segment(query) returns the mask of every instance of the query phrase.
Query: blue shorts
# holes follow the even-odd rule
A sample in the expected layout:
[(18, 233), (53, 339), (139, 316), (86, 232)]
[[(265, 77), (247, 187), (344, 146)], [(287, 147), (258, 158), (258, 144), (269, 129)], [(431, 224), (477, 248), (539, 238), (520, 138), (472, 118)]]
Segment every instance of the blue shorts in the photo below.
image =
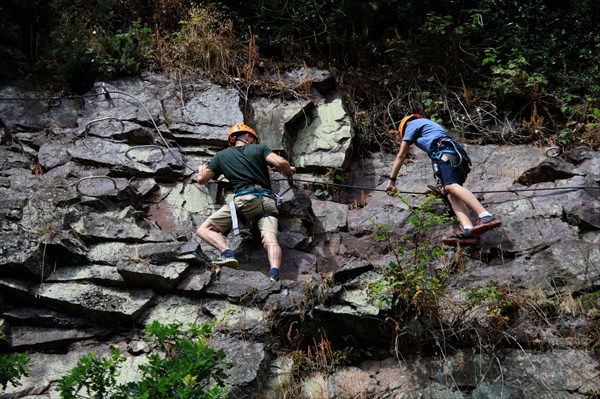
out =
[(439, 151), (438, 155), (442, 153), (441, 158), (444, 158), (443, 154), (451, 159), (444, 161), (441, 159), (433, 160), (433, 162), (438, 162), (441, 182), (443, 187), (452, 184), (456, 184), (463, 185), (466, 180), (467, 176), (471, 169), (470, 164), (470, 160), (465, 150), (460, 144), (455, 142), (452, 140), (447, 140), (440, 143), (435, 146), (435, 151)]
[(455, 166), (452, 165), (451, 161), (439, 161), (439, 166), (442, 184), (443, 188), (444, 187), (451, 184), (456, 184), (463, 185), (467, 177), (467, 173), (463, 165)]

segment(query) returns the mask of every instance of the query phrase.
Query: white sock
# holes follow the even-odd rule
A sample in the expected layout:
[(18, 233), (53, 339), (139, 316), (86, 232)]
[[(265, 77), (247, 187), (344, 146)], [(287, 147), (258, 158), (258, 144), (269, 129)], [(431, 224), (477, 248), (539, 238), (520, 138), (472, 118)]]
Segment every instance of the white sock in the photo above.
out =
[(489, 217), (494, 216), (492, 214), (486, 211), (485, 211), (478, 215), (479, 218), (481, 218)]

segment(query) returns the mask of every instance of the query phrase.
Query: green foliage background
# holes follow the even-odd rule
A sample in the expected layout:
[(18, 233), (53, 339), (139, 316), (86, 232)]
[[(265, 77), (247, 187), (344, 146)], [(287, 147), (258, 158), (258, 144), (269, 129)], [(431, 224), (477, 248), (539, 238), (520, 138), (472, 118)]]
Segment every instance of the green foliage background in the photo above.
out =
[[(29, 355), (26, 353), (16, 353), (8, 355), (4, 354), (0, 355), (0, 392), (5, 390), (9, 384), (16, 386), (20, 385), (20, 378), (29, 374)], [(4, 332), (0, 327), (0, 343), (5, 340), (5, 336)]]
[(155, 345), (154, 351), (148, 355), (148, 362), (139, 366), (142, 375), (141, 379), (124, 384), (117, 382), (121, 367), (127, 358), (117, 349), (112, 349), (110, 357), (100, 357), (92, 352), (82, 357), (69, 374), (62, 377), (59, 381), (57, 389), (62, 399), (94, 398), (99, 399), (126, 399), (130, 398), (149, 399), (179, 398), (184, 399), (218, 399), (227, 397), (228, 389), (224, 387), (227, 379), (226, 370), (232, 367), (223, 350), (216, 350), (207, 344), (212, 335), (214, 324), (189, 324), (185, 328), (179, 323), (163, 325), (156, 321), (143, 329), (149, 341)]
[(335, 74), (355, 119), (365, 151), (389, 149), (395, 145), (391, 132), (400, 118), (410, 111), (422, 113), (475, 142), (548, 143), (568, 147), (583, 144), (600, 149), (600, 82), (600, 30), (596, 18), (600, 11), (600, 3), (593, 0), (568, 0), (561, 2), (505, 0), (382, 0), (369, 2), (358, 0), (258, 0), (254, 1), (152, 0), (9, 0), (4, 7), (19, 19), (20, 32), (4, 33), (20, 37), (21, 46), (34, 67), (36, 80), (57, 90), (84, 92), (97, 80), (136, 74), (145, 69), (198, 73), (225, 85), (232, 80), (226, 76), (241, 78), (249, 93), (266, 89), (257, 83), (262, 68), (272, 72), (284, 67), (305, 65), (325, 68)]

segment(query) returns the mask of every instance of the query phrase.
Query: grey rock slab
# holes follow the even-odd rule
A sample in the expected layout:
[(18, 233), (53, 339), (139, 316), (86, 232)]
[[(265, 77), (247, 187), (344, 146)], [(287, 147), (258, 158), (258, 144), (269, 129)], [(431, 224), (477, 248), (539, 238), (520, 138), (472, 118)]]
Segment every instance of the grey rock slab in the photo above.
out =
[(490, 240), (491, 244), (504, 242), (501, 247), (508, 252), (519, 253), (532, 252), (562, 239), (573, 238), (573, 233), (568, 224), (562, 220), (564, 206), (559, 200), (560, 196), (552, 198), (545, 198), (535, 197), (504, 202), (495, 207), (494, 212), (502, 221), (503, 225), (496, 231), (496, 239)]
[(32, 174), (30, 169), (31, 165), (31, 160), (24, 154), (13, 149), (2, 147), (0, 150), (0, 171), (2, 171), (1, 177), (6, 177), (18, 171), (27, 171), (30, 176)]
[[(207, 81), (198, 81), (186, 82), (183, 91), (178, 88), (169, 92), (169, 96), (163, 100), (165, 114), (168, 115), (169, 122), (186, 124), (192, 126), (199, 126), (204, 125), (213, 129), (217, 129), (225, 127), (228, 131), (231, 125), (238, 123), (243, 123), (243, 115), (240, 106), (240, 98), (237, 90), (230, 88), (225, 88)], [(225, 135), (222, 140), (227, 140)]]
[[(509, 377), (515, 387), (521, 387), (527, 395), (535, 395), (540, 389), (544, 388), (557, 395), (570, 392), (586, 395), (596, 392), (600, 386), (600, 374), (598, 361), (589, 351), (574, 349), (557, 350), (546, 353), (526, 353), (515, 351), (504, 361), (505, 369), (510, 370)], [(521, 384), (524, 379), (525, 384)]]
[(315, 276), (304, 276), (301, 280), (298, 275), (295, 280), (281, 272), (281, 290), (273, 293), (269, 295), (265, 302), (265, 309), (275, 309), (279, 311), (285, 311), (289, 314), (295, 314), (299, 316), (304, 311), (299, 305), (311, 300), (312, 293), (318, 286), (321, 280)]
[(15, 326), (10, 329), (11, 339), (11, 346), (14, 348), (25, 347), (29, 348), (42, 346), (54, 349), (61, 345), (67, 345), (73, 341), (92, 338), (95, 336), (94, 332), (70, 328), (63, 328), (24, 326)]
[(465, 145), (473, 164), (473, 166), (466, 183), (465, 186), (475, 191), (484, 191), (502, 189), (511, 186), (523, 172), (536, 166), (541, 162), (547, 159), (543, 152), (529, 146), (523, 145)]
[(329, 103), (321, 105), (314, 110), (310, 123), (299, 131), (292, 147), (292, 158), (296, 167), (303, 168), (307, 170), (317, 170), (324, 171), (330, 168), (342, 168), (348, 165), (352, 139), (354, 135), (351, 121), (344, 108), (341, 100), (337, 99)]
[(111, 214), (91, 213), (85, 214), (75, 223), (71, 224), (71, 228), (83, 239), (89, 242), (95, 242), (107, 240), (137, 242), (141, 241), (148, 233), (147, 230), (137, 225), (134, 219), (126, 219), (121, 215)]
[(49, 283), (62, 282), (88, 282), (106, 286), (113, 286), (122, 287), (126, 285), (126, 281), (119, 273), (116, 266), (102, 265), (86, 265), (82, 266), (65, 266), (52, 271), (48, 278), (44, 281)]
[(536, 254), (528, 260), (522, 257), (514, 261), (516, 266), (528, 270), (527, 278), (532, 287), (542, 289), (549, 297), (560, 293), (579, 292), (584, 292), (600, 283), (600, 270), (598, 266), (600, 262), (600, 245), (572, 239), (565, 239)]
[(283, 252), (283, 257), (281, 269), (281, 273), (287, 273), (299, 275), (313, 275), (316, 271), (317, 260), (315, 255), (292, 249), (285, 249)]
[(278, 241), (282, 247), (291, 248), (301, 250), (305, 250), (309, 248), (313, 241), (305, 224), (301, 219), (280, 219), (279, 222), (280, 229), (278, 237)]
[(31, 91), (15, 86), (9, 84), (0, 87), (0, 97), (5, 98), (23, 99), (22, 100), (6, 101), (0, 101), (0, 113), (2, 117), (3, 124), (8, 128), (13, 129), (18, 126), (23, 127), (39, 129), (43, 129), (49, 126), (77, 126), (78, 99), (43, 99), (35, 100), (35, 98), (46, 97), (37, 92)]
[[(32, 399), (59, 399), (60, 395), (56, 388), (56, 384), (59, 379), (69, 374), (83, 356), (88, 356), (93, 353), (100, 358), (106, 358), (110, 356), (110, 348), (108, 344), (89, 343), (73, 344), (67, 353), (63, 354), (53, 353), (30, 353), (29, 375), (20, 379), (21, 385), (15, 387), (9, 384), (6, 390), (0, 393), (0, 398), (5, 399), (27, 398)], [(147, 363), (146, 356), (126, 356), (125, 362), (121, 366), (117, 380), (117, 384), (124, 384), (131, 381), (140, 380), (139, 364)]]
[(271, 79), (276, 80), (294, 89), (306, 89), (306, 86), (310, 86), (315, 88), (324, 95), (333, 91), (336, 87), (335, 77), (328, 71), (305, 67), (301, 67), (293, 70), (285, 71), (272, 76)]
[(110, 118), (102, 118), (91, 121), (84, 126), (83, 136), (92, 136), (111, 139), (118, 141), (125, 141), (132, 144), (143, 145), (153, 144), (155, 140), (153, 136), (155, 133), (153, 130), (146, 128), (137, 123), (135, 123), (108, 117)]
[(220, 271), (217, 278), (213, 282), (206, 290), (207, 293), (213, 295), (219, 295), (234, 301), (242, 301), (250, 303), (255, 303), (264, 301), (270, 293), (280, 290), (280, 283), (272, 283), (266, 275), (260, 272), (252, 271), (235, 270), (224, 266)]
[[(410, 215), (405, 205), (399, 200), (390, 198), (390, 202), (386, 205), (377, 206), (378, 201), (370, 201), (366, 207), (357, 209), (350, 210), (348, 214), (348, 227), (350, 232), (357, 235), (369, 234), (377, 231), (380, 226), (390, 227), (395, 230), (400, 229), (404, 226), (406, 221)], [(378, 194), (374, 194), (371, 198), (375, 198)]]
[(70, 159), (66, 146), (62, 144), (50, 143), (45, 143), (39, 148), (38, 155), (38, 161), (42, 167), (47, 170), (54, 168), (58, 166), (66, 164)]
[(163, 296), (157, 296), (154, 305), (144, 316), (142, 321), (144, 325), (151, 325), (155, 320), (163, 324), (168, 324), (179, 323), (185, 325), (191, 323), (195, 324), (208, 323), (211, 321), (209, 316), (204, 315), (203, 311), (202, 300), (197, 298), (193, 298), (176, 295), (165, 295)]
[(204, 302), (203, 307), (204, 311), (217, 321), (215, 328), (219, 331), (226, 332), (233, 335), (238, 335), (244, 338), (249, 334), (257, 338), (261, 337), (263, 338), (270, 333), (269, 318), (269, 312), (254, 306), (243, 306), (230, 303), (226, 301), (220, 301), (213, 300)]
[[(600, 155), (598, 152), (594, 152), (592, 157), (587, 158), (577, 165), (577, 172), (582, 173), (594, 178), (598, 181), (600, 172)], [(590, 151), (589, 147), (585, 150)]]
[(0, 287), (2, 287), (4, 292), (10, 294), (12, 299), (20, 299), (24, 298), (29, 299), (33, 298), (33, 293), (35, 290), (35, 284), (30, 281), (19, 278), (8, 277), (4, 277), (0, 279)]
[(110, 167), (113, 173), (117, 172), (135, 176), (145, 176), (159, 178), (166, 180), (172, 180), (172, 176), (177, 174), (176, 169), (181, 169), (181, 154), (177, 149), (171, 148), (167, 150), (157, 151), (160, 147), (145, 149), (145, 153), (137, 147), (123, 142), (118, 142), (89, 136), (76, 141), (68, 150), (68, 155), (74, 160), (83, 164), (94, 165), (98, 164)]
[(188, 263), (182, 262), (173, 262), (160, 265), (121, 262), (117, 264), (117, 268), (120, 275), (134, 286), (149, 288), (160, 290), (171, 290), (176, 286), (180, 279), (191, 267)]
[[(91, 90), (84, 97), (84, 105), (78, 120), (79, 126), (83, 128), (93, 121), (106, 118), (112, 118), (116, 120), (133, 121), (146, 124), (154, 122), (159, 126), (162, 122), (163, 109), (161, 101), (169, 87), (169, 82), (154, 74), (144, 74), (143, 76), (126, 78), (108, 82), (97, 82)], [(108, 98), (104, 92), (108, 92)]]
[(52, 307), (64, 309), (70, 313), (87, 316), (92, 319), (122, 322), (135, 320), (151, 303), (154, 293), (150, 290), (142, 290), (122, 289), (75, 283), (55, 283), (41, 285), (36, 291), (35, 296)]
[(169, 130), (175, 141), (179, 144), (186, 147), (197, 146), (200, 148), (194, 151), (203, 155), (213, 155), (217, 151), (199, 147), (201, 146), (211, 146), (215, 148), (221, 149), (227, 146), (227, 138), (231, 125), (222, 126), (200, 125), (195, 125), (179, 123), (173, 123), (169, 125)]
[(25, 270), (34, 275), (41, 275), (49, 271), (43, 271), (40, 263), (41, 255), (43, 252), (40, 247), (39, 236), (28, 232), (24, 232), (17, 224), (13, 224), (7, 229), (2, 229), (5, 231), (0, 232), (0, 240), (3, 244), (0, 248), (0, 268), (4, 271), (10, 271)]
[(146, 197), (159, 190), (159, 186), (156, 181), (152, 178), (143, 178), (132, 181), (132, 185), (137, 192), (142, 198)]
[(210, 204), (214, 202), (214, 196), (216, 196), (212, 187), (208, 189), (197, 184), (192, 184), (177, 183), (173, 187), (166, 195), (163, 200), (165, 204), (170, 207), (172, 213), (177, 216), (178, 212), (201, 213), (206, 211)]
[(452, 285), (465, 287), (484, 284), (491, 280), (495, 281), (501, 285), (506, 285), (521, 290), (530, 290), (541, 289), (546, 295), (551, 296), (563, 293), (585, 291), (597, 284), (600, 279), (599, 271), (596, 266), (600, 261), (600, 253), (599, 244), (570, 239), (566, 239), (545, 247), (534, 254), (520, 256), (513, 260), (505, 259), (502, 263), (498, 263), (485, 267), (475, 268), (463, 274), (455, 276)]
[(238, 399), (244, 399), (259, 398), (259, 392), (262, 382), (261, 377), (268, 372), (268, 363), (264, 344), (256, 342), (245, 341), (223, 337), (209, 342), (217, 349), (221, 349), (225, 352), (227, 360), (233, 362), (233, 367), (225, 372), (228, 374), (227, 385), (231, 388), (230, 395)]
[(194, 217), (206, 217), (216, 208), (214, 201), (217, 189), (216, 185), (210, 185), (209, 188), (193, 184), (178, 183), (171, 187), (162, 187), (159, 193), (160, 199), (147, 207), (147, 218), (157, 224), (163, 231), (172, 233), (177, 236), (191, 236), (195, 230), (194, 223)]
[(523, 185), (529, 186), (530, 185), (542, 182), (552, 182), (563, 179), (568, 179), (576, 175), (575, 166), (559, 158), (547, 158), (535, 167), (524, 171), (522, 175), (517, 178), (517, 182)]
[(182, 243), (176, 242), (154, 243), (129, 244), (118, 242), (101, 243), (91, 246), (87, 256), (95, 263), (115, 265), (120, 261), (124, 261), (144, 263), (163, 264), (176, 260), (181, 253), (183, 247)]
[(347, 204), (340, 204), (328, 201), (312, 200), (312, 209), (316, 218), (315, 234), (334, 233), (338, 231), (347, 229), (349, 208)]
[(184, 293), (199, 293), (203, 291), (210, 283), (212, 279), (212, 271), (198, 268), (193, 268), (189, 274), (180, 280), (176, 288)]
[[(567, 221), (571, 224), (578, 226), (582, 230), (600, 230), (600, 177), (597, 182), (589, 178), (576, 177), (568, 181), (560, 182), (557, 186), (556, 196), (560, 198), (560, 200), (563, 205)], [(587, 187), (583, 189), (569, 189), (561, 190), (561, 187)]]
[[(251, 102), (254, 113), (253, 118), (256, 132), (263, 143), (273, 150), (277, 151), (282, 150), (287, 152), (294, 143), (293, 131), (309, 123), (311, 114), (316, 106), (311, 100), (285, 101), (278, 99), (255, 98)], [(296, 159), (291, 159), (292, 164), (296, 164)]]
[(334, 273), (334, 281), (338, 283), (343, 283), (347, 281), (355, 278), (369, 271), (373, 270), (373, 265), (370, 264), (361, 259), (356, 258), (352, 258), (347, 261), (343, 263)]
[[(470, 386), (475, 388), (474, 393), (480, 397), (487, 392), (505, 392), (509, 398), (537, 397), (581, 399), (598, 387), (597, 379), (600, 375), (597, 369), (598, 362), (584, 351), (572, 349), (573, 350), (557, 350), (541, 353), (518, 350), (508, 352), (500, 359), (484, 354), (471, 354), (465, 351), (460, 351), (456, 354), (445, 356), (443, 363), (436, 363), (435, 359), (421, 358), (411, 365), (421, 380), (421, 388), (412, 393), (431, 392), (432, 388), (439, 392), (458, 386)], [(424, 387), (430, 379), (434, 381), (435, 387)], [(572, 392), (573, 396), (567, 393)]]
[(49, 327), (64, 328), (80, 328), (89, 327), (90, 323), (86, 320), (78, 317), (69, 316), (59, 312), (43, 307), (34, 307), (30, 305), (28, 306), (16, 307), (2, 313), (2, 317), (9, 321), (15, 325), (25, 325)]

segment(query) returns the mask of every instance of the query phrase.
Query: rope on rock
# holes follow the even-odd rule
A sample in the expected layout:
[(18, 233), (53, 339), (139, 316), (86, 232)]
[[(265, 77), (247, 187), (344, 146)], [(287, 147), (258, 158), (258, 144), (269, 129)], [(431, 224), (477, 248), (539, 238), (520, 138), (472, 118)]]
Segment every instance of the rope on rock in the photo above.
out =
[[(104, 96), (110, 106), (115, 106), (111, 94), (116, 94), (125, 96), (130, 98), (137, 102), (144, 110), (150, 119), (163, 144), (168, 150), (170, 154), (184, 166), (194, 172), (197, 170), (188, 165), (182, 158), (177, 156), (161, 132), (154, 118), (146, 106), (136, 97), (128, 93), (120, 91), (108, 91), (104, 83), (101, 84), (101, 93), (82, 95), (58, 97), (34, 97), (22, 98), (18, 97), (6, 98), (0, 98), (0, 101), (48, 101), (48, 107), (56, 107), (61, 105), (63, 100), (70, 99), (92, 98), (93, 97)], [(471, 191), (475, 194), (496, 193), (514, 193), (530, 191), (545, 191), (582, 190), (600, 190), (600, 187), (588, 186), (564, 186), (566, 187), (543, 188), (533, 188), (479, 191)], [(386, 192), (385, 189), (358, 186), (336, 183), (317, 182), (309, 180), (286, 178), (288, 179), (275, 179), (274, 181), (286, 180), (291, 184), (294, 182), (303, 182), (316, 185), (340, 187), (348, 189), (381, 192)], [(549, 147), (545, 152), (545, 156), (552, 157), (560, 156), (561, 152), (560, 147)], [(123, 122), (116, 118), (107, 117), (95, 120), (89, 122), (85, 129), (86, 134), (90, 125), (103, 120), (112, 119), (118, 120), (124, 128)], [(407, 191), (395, 190), (399, 194), (422, 195), (427, 194), (422, 192)], [(600, 198), (593, 194), (589, 194), (600, 202)]]
[[(590, 189), (595, 190), (600, 190), (600, 186), (595, 187), (593, 186), (564, 186), (566, 187), (542, 188), (534, 188), (512, 189), (498, 190), (476, 191), (471, 191), (475, 194), (496, 193), (515, 193), (529, 191), (542, 191), (575, 190), (583, 189), (586, 190)], [(293, 178), (293, 182), (303, 182), (323, 186), (332, 186), (360, 190), (368, 191), (387, 192), (383, 189), (365, 187), (335, 183), (317, 182), (310, 180), (306, 180)], [(424, 195), (424, 192), (405, 191), (397, 190), (396, 193), (403, 194)], [(286, 181), (289, 179), (275, 179), (272, 181)]]

